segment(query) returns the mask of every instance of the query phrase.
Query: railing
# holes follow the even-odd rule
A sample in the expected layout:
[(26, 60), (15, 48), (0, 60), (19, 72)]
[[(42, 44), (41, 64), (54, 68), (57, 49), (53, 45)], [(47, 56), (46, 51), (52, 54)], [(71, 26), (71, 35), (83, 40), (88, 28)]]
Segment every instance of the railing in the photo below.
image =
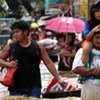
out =
[(10, 37), (10, 35), (0, 35), (0, 45), (5, 45)]
[[(5, 45), (10, 37), (10, 34), (11, 34), (10, 28), (13, 22), (17, 20), (15, 18), (0, 18), (0, 47), (1, 45)], [(8, 30), (7, 32), (6, 30)], [(6, 28), (6, 30), (5, 29)], [(5, 30), (5, 31), (4, 31)], [(6, 32), (5, 31), (6, 31)]]
[(12, 22), (16, 20), (15, 18), (0, 18), (0, 21), (8, 21)]

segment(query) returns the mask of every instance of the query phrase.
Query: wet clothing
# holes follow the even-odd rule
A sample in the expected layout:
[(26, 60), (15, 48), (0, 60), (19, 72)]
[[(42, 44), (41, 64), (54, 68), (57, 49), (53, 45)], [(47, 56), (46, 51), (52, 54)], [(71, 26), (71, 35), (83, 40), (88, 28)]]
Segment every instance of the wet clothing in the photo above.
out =
[(12, 96), (16, 95), (15, 96), (17, 95), (18, 96), (27, 94), (25, 95), (29, 96), (40, 97), (41, 93), (41, 88), (33, 88), (31, 89), (28, 91), (29, 90), (25, 91), (19, 91), (21, 90), (17, 91), (10, 91), (10, 95), (14, 95)]
[(40, 71), (39, 67), (40, 59), (40, 49), (38, 45), (35, 41), (31, 41), (33, 42), (27, 47), (22, 47), (18, 42), (10, 44), (10, 55), (14, 58), (12, 59), (18, 60), (18, 67), (14, 75), (14, 82), (13, 86), (9, 87), (9, 91), (16, 91), (14, 92), (21, 91), (26, 92), (34, 88), (41, 88), (41, 82)]

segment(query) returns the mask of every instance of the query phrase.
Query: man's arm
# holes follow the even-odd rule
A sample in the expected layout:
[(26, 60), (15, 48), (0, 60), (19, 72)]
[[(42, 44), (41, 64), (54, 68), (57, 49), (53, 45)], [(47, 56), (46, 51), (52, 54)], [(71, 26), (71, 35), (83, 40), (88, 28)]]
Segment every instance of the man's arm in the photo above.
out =
[(100, 77), (100, 66), (99, 66), (95, 68), (93, 72), (93, 74), (99, 77)]
[(11, 46), (7, 45), (0, 51), (0, 66), (3, 67), (15, 67), (17, 65), (16, 61), (8, 61), (10, 62), (6, 61), (9, 56), (10, 47)]
[(59, 83), (63, 86), (65, 85), (64, 80), (63, 82), (59, 75), (54, 65), (54, 64), (49, 57), (46, 51), (44, 46), (41, 44), (39, 44), (39, 46), (41, 49), (41, 57), (44, 63), (53, 76), (57, 79)]
[(41, 44), (39, 44), (39, 45), (41, 49), (41, 57), (44, 63), (48, 69), (54, 76), (55, 77), (59, 80), (59, 76), (54, 65), (54, 64), (49, 57), (44, 46)]
[(76, 54), (73, 62), (72, 69), (73, 72), (82, 76), (88, 76), (93, 74), (94, 69), (90, 69), (85, 66), (84, 65), (82, 62), (81, 58), (83, 50), (81, 47), (77, 52)]
[(91, 40), (93, 35), (95, 32), (99, 32), (100, 30), (100, 25), (98, 25), (95, 27), (87, 34), (86, 39), (87, 40)]
[(94, 69), (90, 69), (85, 67), (86, 66), (77, 66), (74, 70), (73, 68), (73, 72), (82, 76), (86, 76), (93, 75), (93, 73)]

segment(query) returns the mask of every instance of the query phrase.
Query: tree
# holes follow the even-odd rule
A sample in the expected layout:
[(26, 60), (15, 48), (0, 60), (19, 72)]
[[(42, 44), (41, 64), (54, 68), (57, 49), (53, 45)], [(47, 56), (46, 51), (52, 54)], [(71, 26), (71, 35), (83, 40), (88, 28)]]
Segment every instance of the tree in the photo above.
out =
[(7, 12), (5, 10), (2, 6), (4, 4), (5, 0), (0, 0), (0, 18), (5, 17), (7, 16)]
[(35, 0), (34, 3), (35, 7), (34, 5), (33, 17), (36, 19), (38, 19), (43, 15), (42, 11), (44, 11), (44, 0)]

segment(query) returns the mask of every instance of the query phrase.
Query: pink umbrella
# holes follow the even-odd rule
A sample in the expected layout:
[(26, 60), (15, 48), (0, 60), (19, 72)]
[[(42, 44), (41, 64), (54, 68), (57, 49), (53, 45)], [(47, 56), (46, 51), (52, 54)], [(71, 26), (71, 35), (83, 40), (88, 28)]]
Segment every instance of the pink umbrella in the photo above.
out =
[(84, 28), (85, 24), (83, 20), (77, 18), (69, 17), (56, 17), (58, 18), (54, 18), (48, 21), (45, 26), (45, 29), (54, 31), (58, 33), (62, 33), (71, 32), (78, 33), (84, 31)]

